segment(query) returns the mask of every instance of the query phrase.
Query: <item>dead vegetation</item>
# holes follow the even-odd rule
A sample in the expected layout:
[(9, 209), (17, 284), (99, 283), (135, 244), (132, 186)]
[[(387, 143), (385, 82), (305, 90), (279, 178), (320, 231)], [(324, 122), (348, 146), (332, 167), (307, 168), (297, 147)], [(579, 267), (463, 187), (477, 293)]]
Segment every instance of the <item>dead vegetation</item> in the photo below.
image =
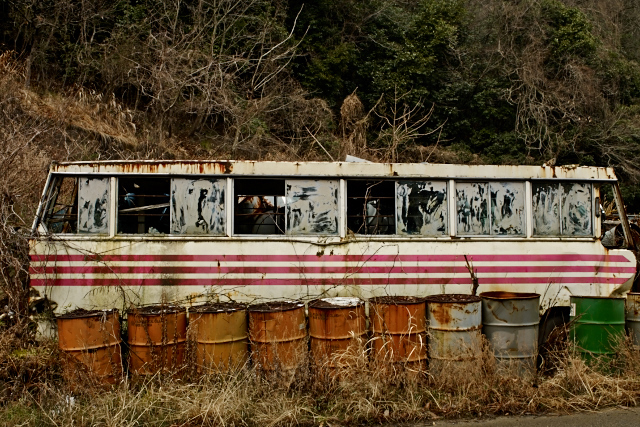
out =
[(21, 351), (3, 338), (1, 343), (0, 385), (3, 395), (0, 423), (7, 425), (97, 425), (120, 426), (149, 425), (239, 425), (262, 426), (319, 425), (363, 425), (378, 422), (409, 422), (448, 418), (488, 416), (503, 414), (562, 413), (574, 411), (590, 411), (616, 405), (635, 406), (640, 396), (640, 352), (627, 341), (620, 343), (615, 370), (605, 360), (587, 365), (570, 346), (564, 345), (552, 352), (547, 362), (555, 366), (551, 374), (518, 374), (514, 369), (498, 369), (491, 350), (484, 342), (480, 360), (453, 362), (437, 374), (400, 363), (372, 362), (370, 341), (358, 340), (331, 364), (343, 366), (339, 370), (305, 366), (299, 369), (293, 382), (276, 381), (255, 371), (251, 366), (246, 366), (238, 372), (195, 376), (193, 370), (181, 369), (185, 376), (172, 375), (125, 378), (110, 390), (87, 381), (81, 385), (64, 383), (59, 375), (58, 356), (54, 343), (37, 345), (32, 343)]

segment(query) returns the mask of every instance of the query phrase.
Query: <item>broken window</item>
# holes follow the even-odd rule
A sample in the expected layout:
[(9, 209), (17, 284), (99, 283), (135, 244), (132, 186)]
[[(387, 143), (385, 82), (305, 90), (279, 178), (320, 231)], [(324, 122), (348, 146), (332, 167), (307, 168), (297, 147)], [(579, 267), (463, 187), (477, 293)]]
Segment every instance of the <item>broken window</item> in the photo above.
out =
[(118, 233), (129, 234), (168, 234), (170, 230), (170, 219), (169, 202), (170, 180), (166, 178), (127, 177), (118, 179)]
[(234, 234), (284, 234), (285, 226), (284, 208), (285, 202), (285, 181), (276, 179), (235, 179), (234, 184)]
[(589, 236), (593, 234), (592, 227), (592, 217), (591, 184), (573, 183), (562, 183), (562, 227), (561, 231), (563, 235), (585, 236)]
[(395, 212), (396, 190), (394, 181), (366, 180), (347, 180), (347, 225), (349, 230), (356, 234), (382, 234), (384, 235), (395, 234)]
[(78, 199), (79, 213), (78, 232), (90, 234), (109, 234), (109, 214), (110, 192), (110, 178), (94, 178), (80, 177), (79, 182)]
[(171, 181), (171, 208), (172, 212), (171, 229), (171, 234), (192, 234), (225, 235), (225, 189), (226, 179), (196, 179), (176, 178)]
[(440, 236), (447, 234), (448, 226), (447, 183), (443, 181), (398, 181), (397, 186), (396, 215), (398, 234), (405, 235)]
[(491, 206), (491, 213), (492, 235), (525, 235), (525, 186), (524, 182), (490, 182)]
[(573, 183), (534, 182), (532, 185), (533, 233), (538, 236), (556, 235), (573, 236), (589, 236), (593, 234), (592, 219), (591, 184)]
[(52, 182), (52, 188), (47, 205), (47, 209), (44, 215), (43, 221), (50, 233), (75, 233), (77, 229), (78, 217), (77, 209), (78, 193), (78, 178), (65, 176), (55, 176)]
[(488, 183), (466, 182), (457, 182), (456, 187), (457, 235), (488, 235), (490, 230), (489, 217), (489, 200)]
[(315, 234), (328, 235), (338, 234), (338, 198), (339, 180), (286, 180), (286, 189), (287, 234), (302, 235), (311, 235)]
[(525, 230), (525, 182), (494, 182), (488, 183), (466, 182), (458, 182), (456, 185), (457, 235), (525, 235)]

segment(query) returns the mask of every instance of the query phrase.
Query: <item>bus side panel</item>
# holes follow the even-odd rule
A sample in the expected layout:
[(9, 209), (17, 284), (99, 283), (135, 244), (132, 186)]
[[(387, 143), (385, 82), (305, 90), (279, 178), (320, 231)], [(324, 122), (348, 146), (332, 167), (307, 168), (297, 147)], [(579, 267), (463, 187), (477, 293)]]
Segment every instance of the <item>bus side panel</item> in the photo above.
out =
[(322, 296), (356, 296), (362, 298), (385, 295), (428, 295), (442, 293), (471, 293), (471, 276), (467, 267), (467, 259), (480, 283), (479, 292), (496, 291), (536, 292), (542, 295), (542, 308), (569, 304), (569, 295), (606, 296), (623, 293), (630, 289), (636, 270), (636, 261), (632, 252), (625, 250), (607, 250), (598, 242), (572, 241), (397, 241), (366, 240), (343, 242), (325, 247), (298, 241), (255, 241), (221, 240), (199, 241), (158, 239), (150, 241), (105, 240), (41, 241), (32, 243), (31, 286), (58, 304), (57, 312), (63, 312), (75, 308), (125, 308), (132, 304), (150, 304), (164, 301), (187, 304), (208, 300), (232, 300), (248, 302), (270, 299), (310, 299)]

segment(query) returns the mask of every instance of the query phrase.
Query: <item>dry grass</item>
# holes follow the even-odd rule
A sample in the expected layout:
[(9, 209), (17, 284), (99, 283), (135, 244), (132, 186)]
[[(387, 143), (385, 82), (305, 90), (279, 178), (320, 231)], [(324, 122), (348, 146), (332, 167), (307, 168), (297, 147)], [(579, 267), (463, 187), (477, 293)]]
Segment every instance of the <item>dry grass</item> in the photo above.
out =
[[(515, 372), (498, 370), (490, 349), (485, 345), (480, 360), (453, 363), (439, 374), (408, 369), (402, 364), (371, 363), (370, 346), (363, 341), (357, 342), (339, 361), (344, 367), (338, 371), (321, 368), (300, 369), (290, 386), (258, 374), (249, 366), (237, 373), (201, 376), (190, 380), (166, 376), (157, 376), (141, 379), (128, 379), (108, 390), (98, 387), (71, 388), (59, 378), (56, 351), (51, 344), (30, 347), (24, 352), (9, 351), (11, 343), (2, 341), (2, 378), (4, 389), (15, 391), (4, 396), (0, 420), (5, 425), (70, 425), (83, 426), (186, 425), (222, 426), (233, 425), (266, 426), (314, 425), (362, 425), (381, 422), (406, 422), (488, 415), (588, 411), (616, 405), (636, 406), (640, 393), (640, 352), (628, 342), (620, 343), (617, 369), (613, 371), (602, 363), (585, 364), (570, 347), (559, 348), (550, 359), (555, 368), (551, 375), (522, 375)], [(10, 380), (9, 369), (31, 373)]]

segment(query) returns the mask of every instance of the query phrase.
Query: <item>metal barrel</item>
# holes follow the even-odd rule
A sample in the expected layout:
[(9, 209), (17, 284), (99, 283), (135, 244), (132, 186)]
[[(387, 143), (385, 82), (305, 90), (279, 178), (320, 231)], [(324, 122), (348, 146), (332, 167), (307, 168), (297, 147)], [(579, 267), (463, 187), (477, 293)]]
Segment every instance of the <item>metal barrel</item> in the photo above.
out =
[(535, 366), (535, 362), (538, 352), (538, 339), (540, 318), (539, 313), (539, 307), (540, 295), (535, 293), (520, 293), (496, 291), (481, 293), (482, 303), (482, 313), (483, 331), (492, 347), (500, 367), (513, 367), (520, 373), (532, 370)]
[(312, 363), (317, 367), (340, 368), (348, 366), (348, 360), (341, 358), (356, 339), (363, 336), (366, 332), (366, 317), (364, 301), (358, 298), (337, 297), (313, 300), (309, 304), (309, 330), (311, 355)]
[(306, 335), (307, 337), (305, 308), (303, 303), (298, 301), (287, 301), (283, 302), (272, 302), (253, 305), (249, 305), (249, 333), (251, 348), (251, 360), (257, 369), (268, 372), (281, 371), (293, 372), (306, 361), (307, 349)]
[(374, 360), (378, 361), (399, 362), (409, 363), (413, 368), (422, 369), (426, 364), (427, 357), (426, 306), (425, 299), (411, 296), (386, 296), (369, 299), (369, 308), (371, 328), (373, 333), (372, 343)]
[(87, 372), (99, 382), (105, 384), (115, 384), (122, 376), (121, 341), (119, 313), (117, 309), (88, 311), (80, 309), (57, 317), (58, 339), (63, 361), (63, 376), (70, 384), (74, 384)]
[(183, 307), (167, 305), (155, 305), (131, 309), (127, 312), (129, 355), (129, 371), (139, 375), (151, 375), (162, 371), (175, 372), (183, 366), (185, 353), (187, 325), (186, 309)]
[(427, 297), (428, 335), (428, 350), (430, 370), (439, 372), (454, 363), (476, 359), (481, 356), (481, 335), (482, 323), (481, 298), (473, 295), (453, 294), (442, 294)]
[(626, 328), (634, 346), (640, 346), (640, 293), (632, 292), (628, 292), (625, 307), (625, 312)]
[(236, 303), (211, 303), (189, 308), (189, 338), (195, 341), (195, 361), (198, 372), (225, 372), (239, 369), (246, 365), (249, 359), (247, 313), (245, 305)]
[(591, 360), (594, 356), (607, 358), (615, 354), (615, 347), (624, 336), (625, 320), (625, 298), (600, 297), (594, 296), (570, 296), (571, 309), (570, 318), (573, 325), (570, 331), (570, 336), (586, 360)]

